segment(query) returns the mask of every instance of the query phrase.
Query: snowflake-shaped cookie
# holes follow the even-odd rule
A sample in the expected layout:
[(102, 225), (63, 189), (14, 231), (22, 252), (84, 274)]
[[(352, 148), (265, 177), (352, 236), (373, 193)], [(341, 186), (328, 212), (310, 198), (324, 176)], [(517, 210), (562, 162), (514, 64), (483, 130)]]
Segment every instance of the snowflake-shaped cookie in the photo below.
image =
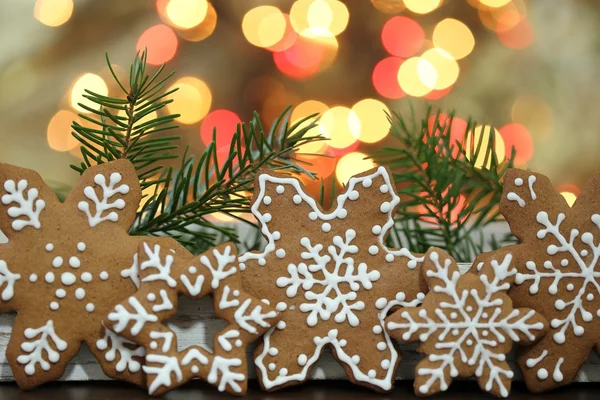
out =
[[(167, 238), (168, 242), (146, 241), (140, 245), (137, 262), (128, 273), (140, 287), (136, 293), (119, 304), (107, 316), (104, 322), (116, 332), (133, 341), (144, 345), (146, 349), (146, 364), (143, 368), (147, 376), (148, 391), (152, 395), (159, 395), (185, 383), (194, 378), (201, 378), (216, 386), (219, 390), (242, 396), (247, 387), (246, 346), (279, 321), (279, 314), (272, 308), (242, 290), (235, 247), (231, 244), (224, 244), (199, 256), (193, 256), (175, 241)], [(191, 346), (179, 352), (175, 333), (162, 322), (176, 315), (179, 294), (195, 299), (199, 299), (209, 294), (213, 295), (216, 315), (230, 323), (215, 335), (213, 342), (213, 353), (200, 346)]]
[(600, 203), (600, 173), (593, 177), (586, 185), (572, 209), (544, 175), (513, 169), (506, 172), (500, 209), (510, 226), (512, 233), (520, 240), (520, 244), (482, 255), (476, 260), (476, 264), (487, 264), (511, 254), (518, 272), (514, 286), (509, 293), (516, 305), (531, 307), (545, 316), (550, 323), (550, 331), (540, 342), (521, 351), (518, 360), (528, 387), (534, 391), (543, 391), (570, 383), (586, 360), (594, 347), (600, 345)]
[(419, 304), (423, 296), (424, 283), (417, 267), (422, 257), (412, 254), (406, 249), (387, 249), (385, 242), (394, 222), (392, 218), (399, 201), (387, 169), (380, 167), (351, 178), (344, 194), (338, 196), (335, 208), (325, 213), (297, 179), (263, 173), (257, 177), (252, 210), (267, 241), (265, 252), (243, 254), (240, 258), (244, 287), (252, 294), (267, 301), (283, 314), (282, 321), (265, 335), (255, 354), (255, 361), (261, 385), (268, 391), (304, 382), (325, 348), (329, 347), (352, 381), (379, 391), (391, 391), (400, 357), (393, 341), (383, 329), (384, 318), (393, 307)]
[(21, 388), (29, 388), (57, 379), (63, 374), (67, 364), (78, 352), (82, 341), (86, 343), (108, 376), (142, 384), (144, 380), (140, 363), (144, 354), (143, 348), (136, 348), (102, 326), (102, 318), (119, 300), (135, 291), (135, 286), (121, 277), (121, 270), (130, 265), (138, 247), (139, 239), (127, 233), (134, 220), (141, 196), (138, 178), (133, 166), (127, 161), (116, 161), (87, 169), (63, 204), (35, 171), (0, 163), (0, 228), (9, 239), (9, 243), (0, 245), (0, 312), (18, 311), (6, 354), (16, 381)]
[(509, 254), (500, 262), (493, 262), (480, 271), (479, 276), (471, 272), (461, 276), (455, 261), (442, 250), (433, 247), (426, 255), (422, 270), (430, 289), (421, 307), (402, 309), (397, 311), (386, 320), (386, 327), (393, 337), (403, 342), (422, 341), (419, 351), (427, 355), (416, 367), (415, 392), (420, 395), (430, 395), (447, 389), (453, 378), (476, 376), (481, 389), (506, 398), (509, 394), (513, 373), (506, 361), (506, 354), (510, 351), (513, 341), (527, 344), (537, 340), (547, 329), (547, 321), (532, 309), (513, 309), (512, 302), (506, 293), (518, 271), (511, 265), (512, 258)]

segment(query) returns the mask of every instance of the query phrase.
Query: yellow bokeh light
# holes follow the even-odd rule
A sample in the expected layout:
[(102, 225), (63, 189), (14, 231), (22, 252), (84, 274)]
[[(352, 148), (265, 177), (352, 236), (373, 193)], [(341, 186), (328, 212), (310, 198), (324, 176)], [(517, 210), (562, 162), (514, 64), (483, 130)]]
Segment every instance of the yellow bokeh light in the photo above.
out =
[(168, 96), (174, 101), (166, 106), (170, 114), (181, 114), (176, 120), (181, 123), (186, 124), (192, 124), (198, 122), (207, 115), (210, 109), (212, 101), (212, 95), (210, 90), (206, 83), (199, 79), (194, 77), (184, 77), (175, 82), (167, 91), (177, 88), (180, 89)]
[(178, 30), (178, 34), (184, 39), (188, 41), (197, 42), (205, 39), (211, 35), (214, 31), (216, 27), (217, 23), (217, 15), (215, 10), (211, 3), (207, 3), (208, 7), (206, 15), (202, 22), (194, 27), (189, 29), (182, 30)]
[(85, 89), (89, 90), (97, 94), (104, 96), (108, 96), (108, 88), (104, 80), (98, 75), (91, 73), (86, 73), (77, 79), (71, 90), (71, 106), (75, 109), (81, 112), (87, 113), (90, 112), (81, 107), (78, 103), (82, 103), (92, 109), (99, 109), (100, 105), (96, 104), (82, 96), (86, 95)]
[[(330, 109), (326, 104), (315, 100), (307, 100), (297, 105), (294, 109), (291, 115), (291, 124), (293, 125), (300, 121), (303, 118), (316, 113), (321, 115)], [(298, 152), (300, 153), (317, 154), (321, 154), (327, 145), (327, 141), (316, 141), (314, 142), (310, 142), (299, 147)], [(318, 126), (317, 128), (309, 130), (305, 136), (313, 136), (319, 134)], [(311, 123), (310, 121), (306, 121), (299, 125), (297, 129), (301, 129)]]
[(564, 192), (560, 192), (560, 193), (565, 199), (569, 206), (572, 207), (575, 202), (578, 196), (573, 193), (566, 191), (562, 191)]
[(351, 109), (356, 115), (360, 121), (360, 129), (358, 138), (361, 142), (370, 143), (378, 142), (387, 136), (390, 130), (390, 123), (386, 114), (390, 112), (387, 106), (383, 103), (374, 99), (365, 99), (356, 103)]
[(480, 0), (480, 3), (488, 7), (494, 8), (498, 8), (503, 6), (509, 3), (512, 0)]
[(436, 84), (437, 77), (437, 73), (434, 67), (429, 61), (421, 59), (420, 57), (413, 57), (406, 60), (400, 67), (398, 73), (398, 81), (403, 91), (407, 94), (416, 97), (420, 97), (429, 93)]
[(245, 15), (242, 22), (242, 29), (245, 37), (250, 43), (258, 47), (267, 47), (272, 46), (279, 42), (284, 36), (286, 28), (286, 20), (283, 14), (277, 7), (271, 6), (259, 6), (248, 11)]
[(492, 154), (487, 155), (487, 161), (486, 158), (486, 152), (485, 150), (489, 145), (492, 138), (492, 130), (495, 143), (494, 150), (499, 163), (503, 161), (505, 157), (505, 147), (503, 139), (498, 130), (487, 125), (485, 126), (479, 125), (467, 133), (465, 144), (465, 149), (466, 155), (469, 160), (475, 155), (470, 152), (475, 153), (479, 147), (480, 150), (474, 164), (476, 168), (489, 168), (491, 165)]
[(369, 159), (365, 159), (366, 154), (359, 152), (352, 152), (343, 156), (338, 162), (336, 168), (336, 177), (338, 181), (343, 184), (346, 184), (352, 176), (356, 175), (375, 167), (373, 160)]
[(511, 112), (512, 120), (525, 126), (533, 136), (543, 137), (549, 135), (554, 130), (554, 118), (553, 111), (548, 104), (538, 97), (530, 94), (524, 94), (518, 98), (513, 105)]
[(319, 127), (320, 133), (329, 139), (326, 144), (335, 148), (345, 148), (355, 143), (360, 132), (360, 121), (357, 115), (347, 107), (335, 106), (324, 112), (320, 120)]
[[(456, 82), (459, 74), (459, 66), (449, 53), (440, 49), (434, 48), (426, 51), (421, 57), (418, 67), (418, 72), (422, 82), (431, 89), (442, 90), (448, 88)], [(430, 64), (435, 70), (436, 74), (432, 76), (429, 66)]]
[(189, 29), (194, 27), (202, 23), (207, 14), (208, 8), (207, 0), (170, 0), (166, 7), (166, 15), (170, 22), (178, 28)]
[(71, 134), (72, 129), (71, 126), (74, 121), (81, 122), (76, 113), (66, 110), (59, 110), (51, 119), (47, 128), (47, 139), (49, 146), (54, 150), (64, 152), (77, 147), (79, 142)]
[(62, 25), (68, 21), (72, 15), (74, 5), (72, 0), (37, 0), (34, 7), (34, 17), (46, 26), (55, 27)]
[(371, 0), (372, 5), (379, 11), (390, 14), (396, 14), (402, 12), (405, 8), (404, 4), (402, 0)]
[(349, 19), (349, 12), (345, 4), (337, 0), (296, 0), (290, 10), (290, 22), (295, 31), (305, 37), (317, 37), (321, 36), (326, 37), (339, 35), (346, 29)]
[(421, 14), (425, 14), (430, 12), (436, 9), (440, 4), (442, 0), (404, 0), (404, 3), (407, 9), (415, 13)]
[(462, 59), (472, 52), (475, 44), (475, 39), (470, 29), (464, 24), (456, 19), (446, 18), (437, 24), (433, 33), (433, 45), (449, 53), (455, 60)]

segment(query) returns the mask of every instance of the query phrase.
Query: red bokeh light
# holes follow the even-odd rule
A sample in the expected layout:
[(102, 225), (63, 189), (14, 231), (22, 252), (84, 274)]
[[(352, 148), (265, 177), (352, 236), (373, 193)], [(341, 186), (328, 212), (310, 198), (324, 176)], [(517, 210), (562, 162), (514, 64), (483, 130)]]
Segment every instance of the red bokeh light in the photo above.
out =
[(359, 142), (358, 140), (354, 141), (351, 145), (344, 148), (340, 148), (328, 147), (326, 154), (334, 157), (339, 158), (346, 154), (350, 153), (356, 150), (359, 146)]
[(567, 192), (572, 193), (577, 196), (579, 196), (581, 192), (580, 188), (573, 184), (570, 184), (566, 183), (568, 184), (563, 184), (558, 186), (557, 189), (558, 192)]
[(501, 42), (506, 46), (513, 49), (520, 49), (524, 48), (528, 46), (533, 42), (534, 36), (532, 27), (527, 19), (523, 18), (518, 24), (511, 29), (499, 31), (497, 31), (497, 35)]
[(504, 142), (506, 157), (508, 158), (512, 151), (512, 147), (516, 148), (515, 164), (520, 165), (524, 165), (532, 158), (534, 149), (532, 137), (526, 127), (517, 123), (510, 123), (499, 129), (501, 135)]
[(410, 18), (402, 16), (397, 16), (390, 19), (384, 24), (381, 35), (381, 39), (384, 47), (389, 53), (395, 56), (407, 58), (415, 54), (422, 48), (425, 37), (425, 33), (419, 23)]
[(151, 27), (144, 31), (138, 40), (136, 46), (136, 50), (140, 52), (147, 48), (148, 53), (147, 58), (147, 63), (154, 65), (159, 65), (172, 59), (176, 53), (178, 45), (178, 39), (173, 29), (163, 24), (159, 24)]
[(308, 78), (318, 72), (320, 65), (324, 58), (325, 48), (315, 41), (299, 36), (292, 46), (285, 50), (280, 52), (274, 52), (273, 57), (276, 65), (281, 72), (290, 77), (299, 80)]
[(223, 109), (219, 109), (211, 112), (205, 117), (201, 124), (200, 131), (200, 135), (202, 140), (205, 145), (207, 145), (213, 140), (213, 131), (216, 127), (216, 143), (219, 150), (225, 148), (229, 151), (229, 145), (237, 129), (237, 126), (241, 121), (237, 114), (231, 111)]
[(287, 14), (283, 14), (286, 21), (286, 26), (284, 34), (280, 41), (273, 45), (266, 48), (269, 50), (275, 52), (282, 52), (290, 48), (297, 40), (299, 35), (298, 34), (291, 25), (289, 15)]
[[(450, 126), (450, 145), (453, 146), (452, 151), (452, 156), (455, 157), (458, 155), (459, 149), (456, 143), (461, 143), (464, 139), (466, 131), (468, 125), (467, 121), (455, 116), (452, 118), (452, 122)], [(439, 125), (443, 126), (450, 122), (450, 116), (446, 114), (441, 113), (438, 118)], [(428, 120), (428, 126), (429, 132), (433, 132), (436, 115), (431, 115)], [(437, 132), (439, 133), (439, 129)]]
[(404, 60), (397, 57), (387, 57), (378, 63), (373, 70), (372, 79), (373, 85), (377, 92), (382, 96), (391, 99), (398, 99), (404, 97), (405, 93), (401, 88), (398, 81), (398, 71)]
[[(459, 216), (464, 207), (465, 207), (466, 199), (464, 195), (459, 195), (458, 198), (454, 198), (455, 202), (450, 210), (450, 204), (446, 204), (442, 206), (441, 210), (437, 209), (430, 210), (438, 217), (436, 218), (429, 216), (430, 211), (424, 205), (420, 205), (417, 207), (421, 220), (433, 224), (437, 224), (437, 220), (443, 220), (450, 221), (450, 223), (454, 223), (459, 220)], [(428, 193), (423, 192), (419, 195), (424, 198), (428, 197)], [(447, 196), (448, 190), (445, 190), (442, 194), (443, 197)], [(466, 218), (464, 216), (461, 222), (463, 222)]]
[(452, 89), (452, 85), (444, 89), (438, 90), (434, 89), (422, 97), (429, 100), (436, 100), (440, 99), (448, 94), (449, 94)]

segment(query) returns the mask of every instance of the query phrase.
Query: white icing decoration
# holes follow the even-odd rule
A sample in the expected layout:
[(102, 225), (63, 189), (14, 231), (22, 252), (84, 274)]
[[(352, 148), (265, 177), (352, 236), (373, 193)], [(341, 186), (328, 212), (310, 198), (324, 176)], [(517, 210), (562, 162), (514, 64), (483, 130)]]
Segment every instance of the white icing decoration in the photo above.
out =
[[(352, 310), (361, 310), (365, 308), (364, 302), (360, 301), (351, 302), (357, 299), (357, 291), (361, 288), (369, 290), (373, 287), (372, 282), (379, 280), (380, 274), (378, 270), (369, 271), (367, 266), (364, 262), (354, 268), (352, 255), (358, 253), (359, 248), (351, 243), (356, 238), (356, 233), (352, 228), (345, 231), (345, 239), (339, 236), (333, 237), (333, 245), (326, 248), (329, 254), (321, 255), (324, 245), (318, 244), (313, 246), (309, 238), (303, 237), (300, 242), (306, 251), (301, 253), (302, 260), (311, 261), (308, 265), (302, 262), (297, 265), (290, 262), (287, 269), (290, 277), (281, 276), (276, 280), (277, 287), (286, 288), (286, 295), (291, 298), (295, 298), (301, 286), (304, 291), (304, 297), (307, 301), (300, 304), (299, 309), (303, 312), (308, 313), (307, 322), (308, 326), (315, 326), (320, 319), (327, 322), (335, 312), (334, 320), (339, 324), (347, 320), (351, 326), (358, 326), (359, 320)], [(326, 267), (332, 259), (335, 264), (332, 271)], [(313, 273), (322, 272), (323, 279), (316, 279)], [(332, 292), (337, 296), (333, 298), (329, 297)], [(342, 276), (341, 271), (345, 272)]]
[(526, 360), (526, 365), (528, 368), (532, 368), (534, 367), (545, 358), (548, 354), (548, 350), (543, 350), (543, 352), (536, 358), (530, 358)]
[(521, 178), (517, 178), (514, 180), (514, 184), (519, 187), (523, 185), (523, 179)]
[(60, 288), (55, 291), (55, 296), (59, 298), (64, 298), (66, 295), (66, 291), (64, 289)]
[[(197, 275), (195, 281), (193, 285), (189, 279), (186, 275), (183, 274), (179, 276), (182, 283), (183, 283), (186, 289), (191, 296), (196, 296), (200, 294), (202, 289), (202, 286), (204, 282), (204, 275)], [(190, 271), (191, 269), (193, 267), (190, 267)], [(191, 271), (188, 272), (192, 273)]]
[[(3, 260), (0, 260), (0, 286), (7, 284), (3, 289), (0, 297), (3, 301), (7, 301), (12, 299), (14, 295), (14, 288), (16, 281), (20, 279), (21, 275), (16, 273), (12, 273), (8, 267), (7, 263)], [(29, 276), (31, 282), (35, 282), (37, 279), (37, 275), (33, 274)], [(35, 275), (35, 279), (33, 281), (31, 280)]]
[(553, 373), (553, 380), (556, 382), (562, 382), (564, 377), (563, 376), (562, 371), (561, 373), (560, 368), (563, 362), (564, 362), (564, 358), (561, 357), (557, 362)]
[(305, 366), (308, 360), (308, 359), (306, 354), (300, 354), (298, 357), (297, 361), (300, 366)]
[(67, 350), (67, 342), (61, 339), (56, 333), (54, 329), (53, 321), (49, 320), (45, 325), (39, 328), (25, 328), (24, 335), (26, 339), (33, 339), (39, 336), (38, 340), (24, 341), (20, 346), (23, 351), (29, 354), (22, 354), (17, 357), (17, 362), (21, 364), (25, 364), (24, 370), (27, 375), (35, 375), (36, 367), (38, 363), (43, 371), (49, 371), (51, 367), (50, 363), (57, 363), (60, 359), (60, 352)]
[(75, 297), (77, 300), (81, 300), (85, 298), (86, 293), (84, 289), (82, 288), (77, 288), (75, 291)]
[(201, 352), (197, 349), (193, 348), (188, 350), (186, 354), (182, 359), (182, 360), (181, 364), (185, 366), (185, 365), (189, 365), (192, 361), (196, 361), (201, 364), (204, 365), (208, 365), (209, 361), (207, 357)]
[(132, 265), (128, 268), (121, 271), (120, 276), (125, 279), (128, 278), (134, 283), (135, 287), (139, 289), (140, 285), (139, 276), (138, 253), (134, 253), (132, 261)]
[(163, 303), (153, 305), (152, 307), (152, 311), (154, 312), (158, 312), (167, 310), (171, 310), (173, 309), (173, 305), (171, 301), (170, 301), (166, 290), (162, 289), (160, 289), (159, 294), (161, 298), (162, 302)]
[(227, 297), (229, 297), (230, 289), (229, 285), (226, 285), (223, 290), (223, 292), (221, 298), (219, 302), (219, 309), (223, 310), (228, 308), (235, 307), (239, 306), (239, 300), (234, 298), (230, 299)]
[(33, 283), (36, 282), (38, 278), (37, 274), (33, 273), (32, 273), (29, 278), (29, 281)]
[[(103, 338), (96, 341), (96, 347), (101, 351), (109, 350), (104, 353), (104, 357), (106, 361), (112, 362), (116, 360), (117, 355), (119, 355), (119, 360), (116, 365), (115, 368), (117, 372), (124, 372), (126, 369), (132, 373), (136, 373), (140, 371), (141, 366), (140, 362), (136, 361), (133, 357), (138, 357), (143, 358), (145, 355), (145, 350), (143, 346), (138, 346), (134, 343), (119, 336), (105, 327), (104, 327), (105, 334)], [(129, 346), (134, 345), (137, 347), (133, 350), (126, 346), (126, 344)], [(110, 341), (110, 350), (109, 348), (109, 340)]]
[(231, 254), (232, 246), (226, 246), (222, 255), (217, 249), (213, 249), (213, 254), (217, 261), (217, 267), (213, 268), (209, 258), (204, 255), (200, 257), (200, 262), (209, 269), (212, 275), (211, 285), (212, 289), (217, 289), (220, 281), (235, 273), (238, 269), (232, 265), (229, 269), (225, 268), (236, 261), (236, 256)]
[(73, 273), (69, 272), (65, 272), (61, 274), (61, 281), (64, 285), (68, 286), (73, 285), (76, 281), (76, 277)]
[(50, 303), (50, 309), (55, 311), (59, 309), (60, 306), (59, 305), (57, 302), (54, 301)]
[(218, 342), (224, 350), (228, 352), (232, 350), (233, 348), (229, 340), (231, 339), (235, 339), (240, 337), (240, 332), (237, 330), (230, 330), (218, 336), (217, 337)]
[(507, 195), (507, 199), (510, 201), (516, 201), (521, 208), (522, 206), (522, 208), (526, 206), (526, 202), (517, 194), (513, 192), (509, 192)]
[(149, 314), (144, 307), (135, 297), (131, 296), (128, 300), (129, 306), (130, 304), (135, 312), (133, 313), (127, 310), (122, 304), (118, 304), (115, 308), (113, 312), (109, 313), (108, 320), (118, 323), (114, 325), (113, 329), (116, 333), (120, 333), (124, 331), (129, 323), (133, 321), (136, 323), (130, 328), (130, 334), (133, 336), (137, 336), (140, 332), (146, 322), (157, 322), (159, 318), (155, 315)]
[(107, 280), (109, 277), (109, 275), (107, 271), (101, 271), (99, 275), (99, 278), (102, 280)]
[(50, 284), (51, 283), (53, 283), (55, 279), (55, 275), (51, 272), (47, 272), (45, 275), (45, 281)]
[(528, 182), (530, 194), (533, 201), (534, 199), (534, 202), (537, 198), (536, 194), (534, 191), (533, 186), (536, 181), (536, 177), (534, 175), (530, 175), (528, 178)]
[(548, 378), (548, 371), (544, 368), (540, 368), (537, 372), (537, 376), (540, 380), (544, 380)]
[(48, 252), (50, 252), (54, 250), (54, 245), (51, 243), (47, 243), (45, 247), (45, 250)]
[[(152, 383), (148, 386), (148, 392), (151, 396), (161, 386), (172, 386), (172, 376), (174, 373), (178, 383), (183, 380), (183, 376), (177, 357), (157, 354), (146, 354), (146, 364), (161, 364), (161, 367), (145, 365), (142, 367), (144, 372), (148, 375), (148, 381)], [(151, 378), (152, 374), (155, 378)]]
[[(449, 384), (446, 380), (446, 371), (452, 377), (457, 377), (459, 373), (455, 363), (457, 359), (470, 366), (477, 366), (475, 376), (482, 377), (487, 367), (484, 389), (490, 391), (496, 385), (501, 396), (508, 397), (508, 389), (504, 386), (501, 376), (512, 379), (513, 373), (504, 362), (506, 358), (505, 354), (495, 352), (498, 344), (506, 342), (507, 337), (516, 342), (520, 341), (520, 333), (532, 341), (537, 338), (532, 331), (544, 329), (543, 322), (532, 322), (536, 313), (532, 309), (522, 313), (519, 309), (514, 309), (507, 315), (501, 316), (503, 302), (502, 298), (492, 299), (495, 293), (509, 290), (510, 285), (505, 279), (517, 274), (517, 269), (511, 266), (513, 255), (507, 254), (501, 262), (492, 259), (491, 263), (494, 273), (493, 280), (489, 280), (487, 275), (478, 276), (485, 288), (485, 295), (481, 297), (476, 289), (457, 291), (457, 283), (461, 276), (457, 269), (450, 273), (451, 259), (447, 258), (441, 262), (438, 252), (431, 252), (430, 257), (435, 269), (425, 271), (427, 276), (436, 279), (436, 284), (430, 288), (432, 292), (441, 293), (449, 297), (451, 301), (439, 303), (439, 307), (434, 310), (434, 319), (427, 309), (420, 309), (418, 315), (421, 320), (414, 320), (407, 311), (401, 311), (401, 317), (407, 322), (387, 322), (388, 330), (405, 329), (401, 339), (408, 341), (418, 330), (420, 342), (425, 342), (434, 334), (441, 341), (435, 344), (435, 349), (440, 350), (440, 354), (429, 354), (429, 360), (439, 361), (435, 368), (420, 368), (415, 372), (421, 376), (428, 376), (426, 382), (417, 388), (420, 393), (428, 393), (433, 385), (438, 385), (442, 391), (446, 390)], [(458, 313), (462, 318), (455, 320), (449, 320), (443, 310), (451, 310)], [(469, 346), (468, 339), (475, 348), (470, 357), (462, 350), (463, 342)], [(452, 341), (444, 341), (450, 330), (458, 330), (456, 339)], [(479, 337), (482, 330), (487, 330), (493, 338)], [(466, 303), (475, 303), (477, 307), (467, 310)], [(489, 312), (489, 319), (483, 319), (481, 314), (485, 311)]]
[(287, 308), (287, 304), (284, 302), (278, 302), (275, 307), (276, 311), (281, 312), (285, 311)]
[(109, 178), (109, 184), (107, 185), (105, 176), (101, 174), (97, 174), (94, 178), (94, 183), (101, 187), (102, 199), (99, 199), (95, 189), (91, 186), (86, 186), (83, 191), (85, 197), (93, 202), (95, 211), (92, 216), (90, 209), (91, 204), (88, 200), (78, 202), (78, 209), (85, 213), (88, 218), (88, 225), (93, 228), (104, 221), (108, 221), (117, 222), (119, 217), (117, 211), (111, 211), (107, 214), (103, 216), (105, 212), (114, 209), (122, 210), (125, 206), (125, 201), (122, 199), (118, 199), (112, 202), (108, 202), (112, 197), (118, 194), (126, 195), (130, 191), (129, 186), (125, 184), (117, 185), (122, 179), (122, 175), (117, 172), (112, 172)]
[(58, 268), (62, 266), (63, 264), (63, 258), (59, 256), (55, 256), (52, 262), (52, 266), (56, 268)]
[(81, 278), (80, 278), (83, 282), (87, 283), (91, 282), (93, 278), (92, 274), (88, 272), (85, 272), (81, 274)]
[(174, 336), (173, 332), (163, 332), (151, 331), (149, 335), (151, 339), (158, 340), (162, 339), (163, 340), (163, 344), (160, 350), (164, 353), (168, 352), (173, 342)]
[(331, 231), (331, 224), (326, 222), (324, 222), (321, 227), (322, 231), (326, 233)]
[(74, 256), (71, 256), (69, 259), (69, 266), (73, 268), (79, 268), (81, 265), (81, 263), (78, 257)]
[(92, 312), (95, 310), (95, 305), (92, 303), (87, 303), (85, 307), (86, 311), (91, 313)]
[(279, 194), (283, 194), (285, 190), (284, 186), (280, 185), (279, 184), (276, 188), (276, 192)]
[[(19, 231), (27, 226), (31, 226), (36, 229), (41, 229), (41, 223), (39, 218), (41, 211), (45, 208), (46, 204), (43, 199), (38, 199), (39, 192), (37, 188), (32, 188), (25, 192), (28, 186), (27, 180), (23, 179), (17, 183), (13, 180), (8, 180), (4, 182), (4, 188), (7, 193), (0, 198), (4, 205), (8, 205), (15, 202), (18, 205), (9, 207), (7, 211), (8, 216), (13, 218), (11, 225), (15, 231)], [(25, 218), (17, 219), (24, 216)]]
[[(556, 344), (563, 344), (566, 340), (566, 330), (571, 328), (575, 336), (582, 336), (585, 331), (584, 325), (576, 320), (579, 315), (582, 322), (587, 323), (593, 321), (593, 314), (587, 309), (583, 301), (591, 291), (600, 292), (597, 280), (600, 276), (600, 271), (594, 270), (600, 257), (600, 244), (594, 244), (594, 235), (589, 232), (580, 233), (577, 229), (572, 229), (566, 237), (560, 230), (561, 225), (567, 217), (562, 212), (557, 215), (555, 224), (550, 221), (548, 213), (544, 211), (539, 211), (536, 216), (536, 220), (542, 227), (537, 233), (537, 237), (541, 240), (550, 235), (555, 239), (557, 244), (549, 244), (546, 250), (549, 257), (560, 253), (563, 257), (569, 255), (580, 271), (573, 271), (565, 272), (554, 266), (552, 261), (548, 260), (543, 263), (543, 269), (539, 269), (534, 261), (527, 261), (525, 265), (529, 272), (516, 274), (515, 283), (519, 285), (531, 281), (529, 291), (532, 295), (538, 293), (541, 280), (546, 278), (550, 283), (547, 290), (550, 295), (557, 295), (559, 285), (564, 278), (573, 280), (566, 285), (568, 292), (576, 289), (577, 293), (572, 300), (566, 301), (559, 298), (554, 303), (555, 309), (560, 311), (567, 310), (562, 318), (555, 318), (550, 321), (550, 325), (554, 330), (553, 339)], [(584, 260), (573, 244), (578, 238), (587, 246), (593, 255), (588, 260)], [(590, 220), (600, 229), (600, 214), (593, 214)]]
[(147, 298), (148, 301), (153, 302), (156, 300), (156, 295), (153, 293), (148, 293)]
[(86, 244), (83, 242), (79, 242), (77, 245), (77, 250), (81, 252), (85, 251), (86, 249)]
[(270, 205), (272, 201), (272, 198), (269, 196), (265, 196), (263, 200), (263, 203), (266, 205)]
[(242, 373), (237, 373), (230, 370), (231, 367), (238, 367), (242, 365), (242, 360), (238, 358), (226, 358), (219, 356), (214, 356), (209, 373), (207, 377), (207, 381), (212, 384), (216, 384), (220, 373), (221, 379), (217, 388), (220, 391), (224, 391), (228, 385), (230, 386), (234, 392), (241, 393), (242, 389), (238, 382), (243, 382), (246, 380), (246, 376)]
[(253, 326), (250, 323), (256, 324), (264, 328), (268, 328), (272, 325), (265, 320), (268, 319), (273, 318), (278, 314), (273, 310), (263, 314), (261, 305), (256, 305), (247, 315), (246, 313), (252, 301), (251, 299), (246, 299), (234, 313), (234, 320), (240, 327), (240, 328), (245, 330), (252, 334), (257, 334), (258, 330)]
[(275, 256), (281, 259), (285, 258), (286, 254), (285, 250), (281, 248), (277, 250), (275, 254), (277, 255)]
[[(171, 254), (167, 254), (164, 260), (164, 264), (162, 263), (160, 255), (161, 246), (157, 244), (155, 244), (152, 250), (146, 242), (143, 243), (144, 252), (146, 253), (147, 259), (141, 263), (140, 268), (143, 271), (150, 268), (156, 270), (156, 272), (148, 275), (142, 279), (142, 282), (150, 282), (160, 280), (165, 281), (169, 287), (174, 288), (177, 286), (177, 282), (171, 276), (171, 269), (174, 258)], [(123, 271), (121, 275), (123, 276)]]

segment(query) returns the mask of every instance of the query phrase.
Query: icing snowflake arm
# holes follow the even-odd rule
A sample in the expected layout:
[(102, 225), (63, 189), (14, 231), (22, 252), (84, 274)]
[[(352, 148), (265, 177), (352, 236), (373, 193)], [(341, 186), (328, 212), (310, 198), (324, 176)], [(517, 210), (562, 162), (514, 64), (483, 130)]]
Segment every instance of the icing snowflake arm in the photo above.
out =
[(10, 241), (17, 240), (20, 232), (39, 231), (44, 224), (44, 217), (50, 208), (58, 206), (59, 202), (55, 194), (44, 182), (37, 172), (7, 164), (0, 163), (0, 230), (8, 237)]
[(79, 352), (80, 344), (74, 341), (67, 343), (71, 334), (69, 325), (71, 321), (47, 320), (22, 312), (17, 315), (6, 353), (6, 356), (11, 367), (16, 383), (23, 389), (31, 389), (44, 383), (56, 380), (61, 376), (70, 360)]
[(128, 230), (133, 224), (141, 197), (141, 191), (137, 174), (132, 164), (126, 160), (117, 160), (110, 163), (92, 166), (83, 173), (78, 183), (71, 191), (64, 203), (74, 211), (75, 215), (82, 219), (82, 222), (92, 228), (105, 223), (117, 224)]
[(144, 357), (146, 353), (144, 347), (137, 344), (118, 335), (107, 328), (102, 326), (98, 334), (85, 340), (91, 352), (97, 359), (102, 361), (100, 364), (103, 371), (107, 376), (117, 379), (122, 379), (124, 375), (129, 375), (128, 381), (140, 386), (145, 385), (145, 378), (142, 372), (142, 365), (144, 361)]
[(26, 298), (33, 294), (23, 289), (23, 284), (27, 281), (22, 277), (27, 277), (30, 266), (25, 266), (25, 268), (19, 268), (19, 274), (17, 270), (18, 265), (15, 261), (17, 258), (13, 251), (14, 246), (8, 245), (0, 245), (0, 312), (7, 312), (14, 311), (17, 305), (26, 300)]

